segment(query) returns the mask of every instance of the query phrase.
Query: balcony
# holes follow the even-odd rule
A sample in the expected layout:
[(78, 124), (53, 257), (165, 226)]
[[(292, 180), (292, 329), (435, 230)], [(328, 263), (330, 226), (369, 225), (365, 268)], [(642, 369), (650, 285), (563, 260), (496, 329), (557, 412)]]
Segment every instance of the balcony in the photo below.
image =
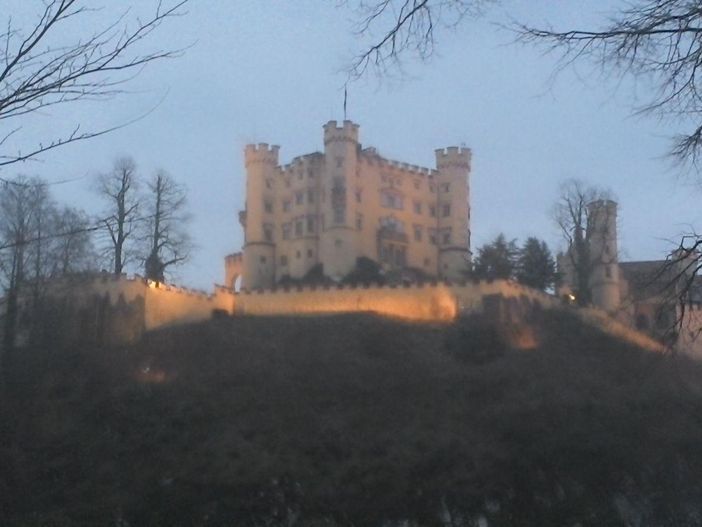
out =
[(378, 231), (378, 239), (381, 241), (390, 241), (407, 244), (409, 240), (408, 235), (395, 229), (387, 227), (381, 227)]

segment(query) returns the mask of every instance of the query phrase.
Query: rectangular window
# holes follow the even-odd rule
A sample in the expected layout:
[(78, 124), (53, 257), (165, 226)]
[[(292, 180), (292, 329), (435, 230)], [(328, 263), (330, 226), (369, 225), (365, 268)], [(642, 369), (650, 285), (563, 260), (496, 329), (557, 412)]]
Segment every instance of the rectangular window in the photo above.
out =
[(355, 198), (357, 203), (361, 203), (362, 201), (362, 191), (359, 189), (358, 188), (355, 192)]
[(436, 245), (437, 243), (436, 229), (430, 229), (429, 232), (429, 238), (430, 242), (432, 245)]
[(314, 233), (315, 231), (315, 218), (312, 216), (308, 216), (307, 219), (307, 232), (310, 233)]
[(291, 236), (291, 225), (288, 223), (282, 225), (282, 236), (283, 240), (289, 240)]
[(421, 214), (422, 210), (421, 202), (415, 201), (414, 204), (414, 212), (417, 214)]
[(436, 217), (436, 208), (434, 205), (430, 205), (429, 207), (430, 211), (430, 216), (432, 217)]
[(303, 235), (303, 221), (298, 219), (295, 223), (295, 235), (299, 237)]
[(295, 197), (296, 205), (300, 205), (303, 204), (304, 200), (304, 193), (301, 191), (300, 191), (296, 193)]
[(334, 222), (338, 224), (346, 223), (345, 222), (345, 209), (343, 208), (335, 208), (334, 211)]
[(266, 213), (272, 213), (273, 211), (273, 203), (270, 201), (265, 201), (264, 204), (264, 209)]
[(442, 213), (443, 217), (447, 217), (450, 216), (451, 212), (450, 204), (443, 204), (442, 207)]
[(266, 187), (267, 189), (271, 189), (272, 187), (272, 181), (270, 179), (266, 179), (265, 182)]
[(362, 230), (363, 226), (363, 215), (359, 213), (357, 213), (356, 216), (356, 226), (357, 230)]
[(450, 228), (442, 233), (442, 244), (447, 245), (451, 243), (451, 233)]
[(415, 225), (414, 228), (414, 240), (418, 242), (422, 240), (422, 227), (419, 225)]
[(307, 252), (307, 257), (311, 259), (312, 257), (313, 259), (314, 254), (312, 249), (308, 249)]
[(442, 186), (443, 191), (444, 193), (448, 193), (450, 190), (450, 184), (448, 183), (444, 183)]
[(314, 177), (314, 173), (312, 169), (310, 168), (308, 168), (307, 173), (308, 178), (312, 178)]
[(419, 180), (415, 180), (414, 183), (414, 188), (417, 190), (421, 189), (420, 188), (420, 182)]
[(307, 192), (307, 197), (308, 203), (314, 203), (314, 190), (310, 189)]
[(283, 211), (285, 212), (289, 212), (291, 209), (291, 201), (289, 200), (284, 200), (283, 203)]
[(433, 183), (429, 185), (430, 191), (430, 192), (434, 193), (435, 191), (435, 186)]
[(263, 229), (265, 241), (270, 242), (274, 241), (273, 240), (273, 230), (272, 226), (268, 225), (264, 225)]
[(404, 246), (396, 246), (395, 249), (395, 264), (399, 266), (404, 266), (406, 263), (406, 250)]
[(383, 191), (381, 194), (381, 202), (382, 206), (399, 210), (403, 210), (403, 201), (402, 196), (393, 192)]
[(337, 157), (336, 160), (336, 166), (337, 168), (341, 168), (343, 165), (343, 157)]
[(288, 264), (288, 257), (285, 255), (281, 255), (280, 258), (280, 262), (281, 266), (287, 266)]

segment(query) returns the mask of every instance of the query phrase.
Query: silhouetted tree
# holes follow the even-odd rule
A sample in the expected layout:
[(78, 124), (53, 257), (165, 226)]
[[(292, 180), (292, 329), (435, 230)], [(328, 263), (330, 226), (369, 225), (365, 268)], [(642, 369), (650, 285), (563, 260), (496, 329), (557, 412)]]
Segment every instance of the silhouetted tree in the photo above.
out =
[(186, 202), (186, 193), (184, 187), (180, 186), (165, 170), (158, 170), (147, 184), (148, 192), (144, 199), (145, 204), (148, 250), (145, 260), (145, 277), (162, 282), (166, 271), (170, 267), (184, 263), (189, 257), (192, 244), (186, 227), (190, 217), (185, 210)]
[(357, 258), (355, 268), (345, 276), (343, 280), (344, 283), (352, 284), (356, 284), (360, 283), (364, 284), (368, 284), (372, 283), (381, 284), (385, 282), (385, 278), (381, 266), (372, 259), (363, 256)]
[(136, 247), (134, 241), (140, 203), (138, 193), (139, 184), (136, 171), (136, 165), (133, 159), (129, 157), (123, 157), (116, 160), (111, 171), (98, 176), (97, 180), (96, 191), (106, 204), (102, 222), (102, 231), (107, 237), (104, 247), (105, 253), (111, 262), (114, 274), (118, 275), (122, 273), (125, 265), (130, 259), (135, 257)]
[(499, 234), (493, 242), (484, 245), (478, 249), (477, 256), (474, 263), (473, 273), (477, 278), (488, 279), (508, 279), (514, 276), (516, 264), (516, 258), (518, 254), (518, 249), (515, 240), (507, 241), (503, 234)]
[(551, 252), (544, 241), (540, 241), (534, 237), (529, 237), (519, 251), (516, 266), (516, 277), (518, 281), (528, 286), (545, 291), (553, 287), (556, 277), (555, 263)]
[[(148, 51), (143, 45), (163, 22), (177, 15), (188, 0), (165, 2), (161, 0), (154, 2), (154, 12), (149, 16), (129, 20), (127, 6), (124, 14), (106, 22), (104, 27), (95, 27), (90, 16), (97, 6), (80, 0), (46, 0), (42, 2), (25, 3), (40, 7), (34, 22), (22, 28), (16, 25), (17, 20), (33, 18), (13, 17), (12, 9), (4, 9), (1, 16), (5, 17), (0, 32), (0, 121), (3, 131), (0, 135), (0, 147), (10, 139), (16, 140), (22, 129), (22, 119), (31, 114), (36, 115), (49, 107), (68, 104), (83, 100), (107, 99), (121, 92), (121, 86), (130, 80), (147, 64), (157, 60), (179, 56), (179, 51), (158, 50)], [(52, 137), (33, 137), (34, 145), (26, 150), (0, 151), (0, 167), (23, 161), (64, 145), (102, 135), (121, 126), (105, 129), (85, 130), (78, 124), (74, 124), (64, 132), (58, 132)]]

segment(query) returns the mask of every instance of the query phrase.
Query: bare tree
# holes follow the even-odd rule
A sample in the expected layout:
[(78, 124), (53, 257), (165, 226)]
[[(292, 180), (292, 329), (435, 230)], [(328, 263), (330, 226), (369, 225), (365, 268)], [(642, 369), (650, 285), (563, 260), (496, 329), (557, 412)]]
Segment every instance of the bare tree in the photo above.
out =
[(611, 18), (608, 26), (601, 29), (567, 30), (562, 31), (521, 26), (517, 28), (522, 41), (544, 45), (561, 56), (561, 68), (577, 61), (589, 59), (606, 73), (644, 80), (654, 87), (653, 96), (636, 111), (672, 118), (676, 124), (692, 122), (692, 129), (676, 137), (671, 152), (679, 161), (696, 163), (702, 147), (702, 88), (697, 71), (702, 64), (702, 0), (650, 0), (629, 5)]
[(0, 283), (4, 291), (5, 309), (3, 349), (7, 350), (13, 347), (21, 298), (33, 314), (37, 313), (42, 299), (45, 285), (50, 278), (54, 278), (88, 264), (88, 257), (91, 252), (90, 228), (84, 216), (67, 206), (60, 211), (51, 197), (47, 183), (41, 179), (19, 176), (1, 185), (0, 192)]
[(69, 206), (65, 206), (56, 210), (54, 214), (54, 229), (55, 235), (52, 240), (51, 249), (52, 259), (51, 276), (60, 276), (78, 272), (94, 270), (96, 258), (92, 237), (95, 228), (89, 217), (82, 211)]
[(122, 274), (125, 265), (133, 256), (136, 249), (131, 242), (135, 240), (139, 209), (139, 204), (138, 190), (139, 184), (136, 171), (136, 165), (133, 159), (129, 157), (121, 157), (114, 162), (112, 171), (99, 175), (97, 179), (96, 192), (106, 203), (106, 208), (101, 221), (103, 234), (108, 237), (104, 244), (105, 252), (110, 260), (114, 274)]
[[(0, 33), (0, 122), (4, 131), (0, 137), (0, 147), (22, 130), (22, 118), (51, 107), (88, 99), (102, 99), (120, 93), (122, 85), (133, 77), (142, 67), (154, 61), (178, 56), (181, 51), (171, 50), (140, 51), (144, 43), (163, 22), (177, 15), (188, 0), (156, 1), (152, 15), (130, 21), (127, 8), (122, 16), (91, 32), (76, 31), (77, 24), (83, 23), (93, 28), (89, 15), (96, 7), (80, 0), (46, 0), (34, 4), (42, 6), (35, 23), (26, 28), (16, 27), (11, 13), (4, 12), (8, 19)], [(30, 159), (42, 153), (67, 144), (101, 135), (117, 128), (88, 130), (83, 130), (80, 124), (75, 124), (64, 133), (40, 139), (25, 151), (0, 151), (0, 167)]]
[(495, 0), (361, 0), (353, 1), (349, 0), (344, 3), (351, 6), (356, 13), (358, 21), (356, 31), (359, 36), (370, 36), (370, 42), (354, 60), (351, 66), (351, 75), (358, 78), (371, 66), (385, 73), (391, 66), (399, 66), (404, 55), (409, 54), (424, 60), (432, 55), (436, 47), (435, 33), (438, 28), (452, 28), (468, 17), (476, 17), (483, 13), (485, 7)]
[(591, 214), (596, 212), (591, 205), (601, 200), (610, 199), (609, 194), (603, 190), (588, 186), (580, 180), (568, 180), (561, 185), (559, 197), (553, 209), (553, 217), (560, 230), (567, 249), (565, 254), (566, 262), (575, 292), (576, 299), (579, 305), (588, 305), (591, 300), (590, 282), (592, 270), (592, 265), (597, 259), (598, 255), (591, 254), (592, 245), (590, 238), (593, 233), (591, 227)]
[(145, 274), (147, 278), (160, 282), (164, 281), (165, 272), (170, 267), (184, 263), (189, 258), (191, 247), (191, 240), (185, 228), (190, 217), (185, 210), (186, 200), (186, 193), (184, 188), (179, 184), (164, 170), (158, 170), (147, 184), (149, 193), (145, 200), (147, 208), (146, 224), (148, 228), (147, 240), (148, 244), (148, 254), (145, 260)]

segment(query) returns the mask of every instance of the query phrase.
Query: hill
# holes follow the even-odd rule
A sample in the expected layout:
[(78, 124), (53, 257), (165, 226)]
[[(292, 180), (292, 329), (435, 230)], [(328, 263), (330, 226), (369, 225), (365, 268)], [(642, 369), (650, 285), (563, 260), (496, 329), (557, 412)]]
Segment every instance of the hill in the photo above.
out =
[(527, 328), (499, 328), (475, 318), (448, 325), (413, 325), (367, 315), (293, 318), (228, 318), (152, 333), (137, 346), (108, 349), (27, 349), (9, 368), (0, 409), (0, 513), (5, 526), (161, 525), (311, 526), (470, 525), (510, 526), (699, 525), (702, 517), (702, 368), (690, 360), (643, 351), (585, 325), (565, 312), (545, 311)]

